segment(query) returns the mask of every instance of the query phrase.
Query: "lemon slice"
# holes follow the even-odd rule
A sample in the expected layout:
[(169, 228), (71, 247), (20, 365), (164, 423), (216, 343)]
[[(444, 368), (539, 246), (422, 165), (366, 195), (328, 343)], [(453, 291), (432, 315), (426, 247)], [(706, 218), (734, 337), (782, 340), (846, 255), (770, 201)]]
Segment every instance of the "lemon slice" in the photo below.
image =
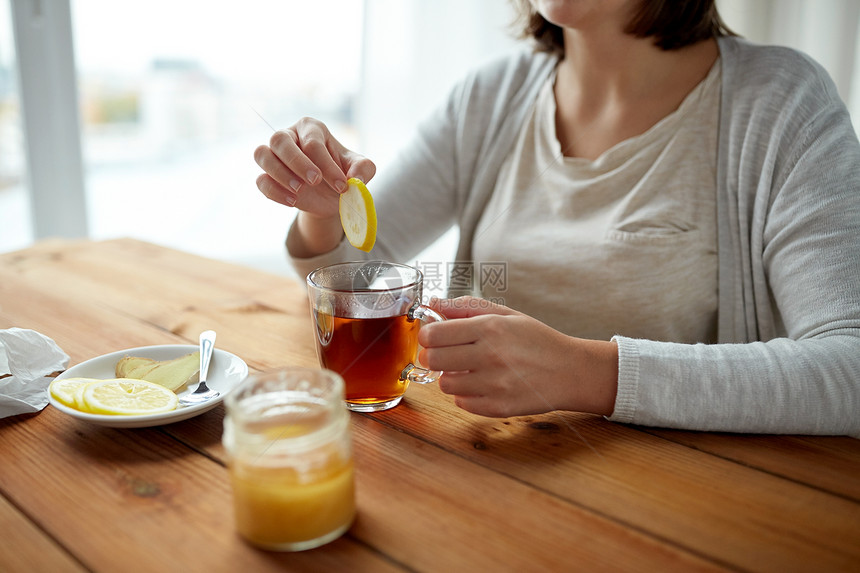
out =
[(93, 382), (85, 387), (83, 393), (83, 401), (88, 411), (99, 414), (122, 415), (140, 415), (161, 413), (175, 410), (178, 404), (178, 398), (175, 393), (161, 385), (147, 381), (123, 378)]
[(97, 380), (90, 378), (67, 378), (65, 379), (55, 379), (51, 384), (49, 388), (50, 394), (58, 401), (64, 405), (76, 409), (81, 409), (83, 405), (82, 401), (83, 389), (89, 384)]
[(346, 236), (351, 245), (368, 253), (373, 248), (376, 239), (377, 223), (376, 212), (371, 194), (362, 181), (356, 178), (351, 178), (347, 181), (348, 190), (339, 197), (339, 211), (341, 223)]

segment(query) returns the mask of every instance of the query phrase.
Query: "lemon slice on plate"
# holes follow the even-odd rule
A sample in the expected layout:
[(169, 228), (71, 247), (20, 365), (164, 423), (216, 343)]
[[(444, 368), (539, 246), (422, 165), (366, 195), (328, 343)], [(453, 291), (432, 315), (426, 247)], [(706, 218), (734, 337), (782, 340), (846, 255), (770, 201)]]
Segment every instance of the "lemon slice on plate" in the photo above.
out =
[(158, 384), (142, 380), (119, 378), (94, 382), (85, 387), (83, 393), (83, 401), (88, 411), (99, 414), (120, 415), (141, 415), (161, 413), (176, 410), (178, 403), (178, 397), (174, 392)]
[(49, 387), (50, 394), (58, 401), (64, 405), (76, 409), (82, 409), (83, 389), (95, 380), (91, 378), (67, 378), (54, 380)]
[(362, 181), (356, 178), (351, 178), (347, 181), (348, 190), (339, 197), (339, 211), (342, 227), (349, 242), (355, 247), (368, 253), (373, 247), (376, 239), (377, 223), (376, 213), (372, 196)]

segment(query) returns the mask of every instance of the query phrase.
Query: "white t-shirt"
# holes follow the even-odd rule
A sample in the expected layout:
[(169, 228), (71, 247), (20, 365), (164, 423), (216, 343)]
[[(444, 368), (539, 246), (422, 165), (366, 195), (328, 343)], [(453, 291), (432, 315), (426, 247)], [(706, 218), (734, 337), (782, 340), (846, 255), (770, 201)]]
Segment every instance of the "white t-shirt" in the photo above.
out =
[(619, 143), (594, 160), (564, 156), (555, 132), (556, 105), (553, 91), (554, 75), (547, 81), (499, 176), (491, 199), (478, 224), (474, 238), (475, 268), (486, 270), (477, 277), (482, 295), (532, 316), (569, 335), (606, 340), (615, 335), (678, 342), (712, 342), (716, 341), (717, 291), (716, 167), (720, 93), (720, 68), (719, 61), (675, 111), (642, 134)]

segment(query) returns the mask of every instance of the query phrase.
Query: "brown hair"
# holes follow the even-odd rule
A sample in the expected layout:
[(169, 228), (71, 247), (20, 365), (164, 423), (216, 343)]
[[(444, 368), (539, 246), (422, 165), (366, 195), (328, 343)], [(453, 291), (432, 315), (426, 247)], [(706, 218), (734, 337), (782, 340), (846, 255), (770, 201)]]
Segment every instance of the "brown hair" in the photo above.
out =
[[(720, 17), (714, 0), (643, 0), (623, 31), (638, 38), (653, 37), (655, 45), (664, 50), (674, 50), (711, 38), (737, 35), (727, 27)], [(562, 28), (549, 22), (531, 7), (529, 0), (517, 0), (515, 4), (518, 11), (521, 38), (534, 38), (538, 51), (564, 55), (564, 42)]]

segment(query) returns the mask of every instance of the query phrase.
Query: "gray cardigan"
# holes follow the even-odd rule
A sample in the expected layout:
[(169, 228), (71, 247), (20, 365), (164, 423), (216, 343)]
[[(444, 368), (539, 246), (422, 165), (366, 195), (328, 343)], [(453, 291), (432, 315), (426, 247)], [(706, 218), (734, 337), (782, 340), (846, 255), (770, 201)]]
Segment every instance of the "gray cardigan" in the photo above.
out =
[[(827, 73), (807, 56), (786, 48), (758, 46), (733, 37), (720, 40), (722, 87), (717, 181), (719, 268), (718, 344), (681, 344), (614, 337), (620, 350), (618, 395), (612, 421), (690, 429), (744, 432), (860, 435), (860, 147), (846, 109)], [(372, 187), (378, 209), (378, 244), (367, 258), (408, 261), (455, 223), (460, 229), (457, 261), (471, 261), (472, 235), (496, 182), (496, 176), (556, 59), (524, 52), (479, 70), (454, 89), (445, 105), (421, 125), (414, 139), (393, 165), (374, 180)], [(292, 259), (301, 275), (322, 264), (365, 256), (345, 243), (330, 253), (310, 259)]]

